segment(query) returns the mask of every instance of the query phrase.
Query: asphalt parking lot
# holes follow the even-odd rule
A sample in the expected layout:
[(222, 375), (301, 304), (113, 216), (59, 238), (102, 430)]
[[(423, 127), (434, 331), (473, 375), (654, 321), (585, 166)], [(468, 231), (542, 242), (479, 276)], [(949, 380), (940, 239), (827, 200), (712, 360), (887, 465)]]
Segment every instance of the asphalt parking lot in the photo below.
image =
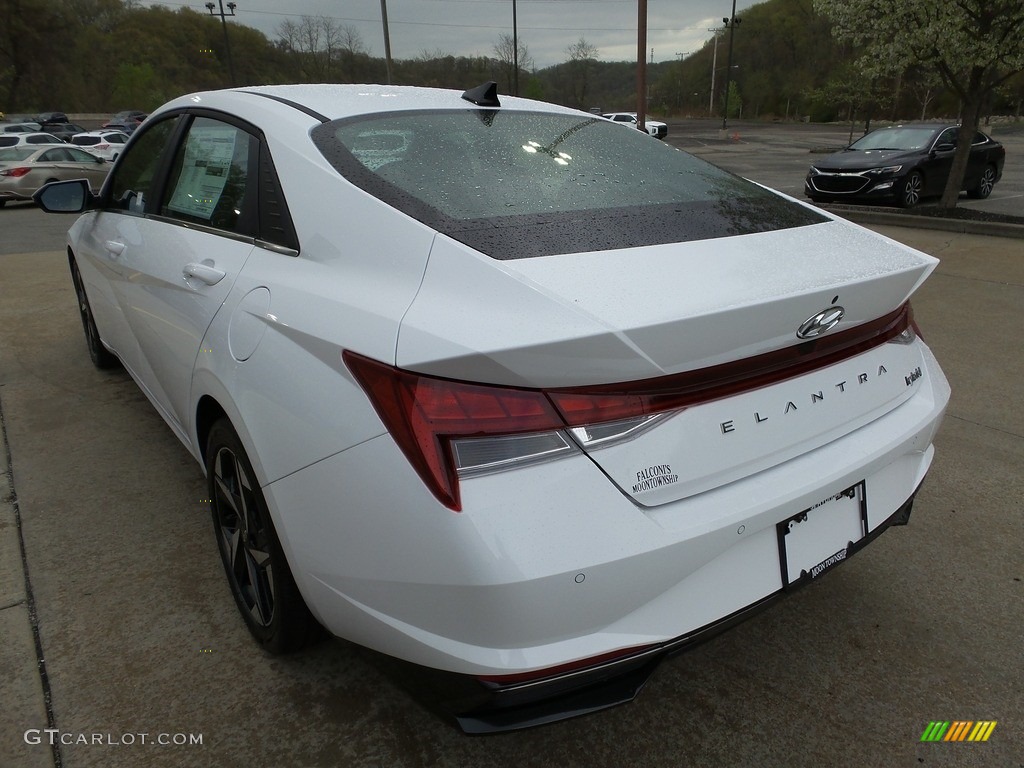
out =
[[(850, 125), (730, 122), (724, 134), (719, 123), (704, 120), (670, 122), (667, 142), (734, 172), (799, 199), (804, 199), (804, 179), (810, 165), (847, 145), (850, 138)], [(987, 200), (973, 200), (962, 194), (959, 203), (961, 207), (1001, 214), (1024, 217), (1024, 125), (1008, 123), (981, 127), (1004, 145), (1007, 155), (1002, 178)], [(854, 141), (862, 135), (863, 126), (858, 125), (853, 134)], [(927, 200), (923, 207), (935, 207), (936, 200)]]
[[(662, 666), (635, 703), (583, 718), (500, 737), (468, 738), (419, 707), (369, 654), (335, 639), (296, 656), (272, 659), (255, 648), (237, 615), (215, 551), (202, 473), (124, 371), (95, 371), (86, 353), (63, 248), (63, 232), (73, 220), (10, 204), (0, 214), (0, 412), (7, 449), (0, 499), (0, 766), (473, 766), (979, 766), (1024, 767), (1024, 554), (1024, 408), (1024, 327), (1024, 240), (888, 227), (878, 230), (943, 260), (914, 301), (917, 320), (952, 384), (953, 398), (937, 444), (936, 459), (907, 527), (893, 529), (826, 578), (701, 647)], [(697, 153), (756, 180), (801, 185), (809, 149), (782, 153), (773, 171), (739, 142), (712, 142)], [(922, 731), (935, 720), (997, 721), (986, 743), (921, 743)], [(786, 143), (782, 132), (773, 140), (748, 138), (750, 144)], [(1023, 146), (1012, 169), (1021, 178)], [(819, 141), (804, 134), (788, 143)]]

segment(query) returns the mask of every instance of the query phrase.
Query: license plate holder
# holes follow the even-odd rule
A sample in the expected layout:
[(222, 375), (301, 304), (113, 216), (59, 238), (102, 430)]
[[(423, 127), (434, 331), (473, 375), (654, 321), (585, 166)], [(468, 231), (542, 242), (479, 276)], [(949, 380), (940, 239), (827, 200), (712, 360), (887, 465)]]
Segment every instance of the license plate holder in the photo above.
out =
[(868, 527), (865, 480), (854, 485), (777, 524), (777, 532), (783, 590), (789, 590), (814, 580), (844, 561), (856, 546), (868, 534)]

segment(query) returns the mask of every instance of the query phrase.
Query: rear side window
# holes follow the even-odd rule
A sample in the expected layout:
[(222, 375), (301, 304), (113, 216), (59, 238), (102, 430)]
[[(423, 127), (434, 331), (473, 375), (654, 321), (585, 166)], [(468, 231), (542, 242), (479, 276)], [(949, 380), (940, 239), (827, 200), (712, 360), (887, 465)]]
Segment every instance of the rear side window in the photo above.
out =
[(72, 143), (82, 146), (91, 146), (100, 143), (100, 138), (96, 136), (77, 136), (72, 139)]
[(18, 145), (18, 140), (17, 136), (9, 135), (4, 136), (0, 136), (0, 147), (9, 147)]
[(314, 144), (343, 176), (388, 204), (454, 238), (500, 260), (704, 239), (812, 224), (825, 220), (816, 214), (637, 131), (627, 131), (602, 118), (580, 114), (461, 110), (455, 111), (385, 113), (326, 123), (313, 129)]
[(45, 162), (66, 162), (71, 160), (72, 158), (68, 152), (62, 148), (54, 148), (56, 149), (49, 150), (41, 154), (39, 160)]
[(96, 163), (97, 157), (83, 150), (72, 147), (68, 147), (65, 151), (69, 153), (72, 161), (79, 162), (85, 162)]

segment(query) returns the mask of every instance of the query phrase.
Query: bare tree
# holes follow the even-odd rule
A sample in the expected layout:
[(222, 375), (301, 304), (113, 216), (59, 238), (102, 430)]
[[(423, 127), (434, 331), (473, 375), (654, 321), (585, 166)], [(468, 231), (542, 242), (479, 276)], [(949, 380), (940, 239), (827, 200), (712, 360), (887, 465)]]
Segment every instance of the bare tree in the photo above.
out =
[(585, 108), (590, 75), (599, 54), (597, 47), (580, 37), (578, 41), (568, 46), (566, 50), (570, 80), (570, 88), (577, 107)]
[(349, 64), (356, 55), (365, 54), (367, 49), (358, 30), (348, 25), (342, 25), (330, 17), (320, 16), (302, 16), (297, 24), (288, 18), (278, 26), (277, 34), (287, 49), (297, 54), (300, 58), (303, 78), (311, 82), (329, 82), (335, 79), (336, 62), (347, 60)]
[[(512, 94), (513, 90), (515, 64), (516, 60), (515, 53), (516, 47), (512, 36), (502, 33), (493, 47), (494, 52), (500, 68), (506, 79), (507, 92)], [(518, 41), (518, 66), (520, 71), (530, 71), (533, 67), (533, 60), (529, 53), (527, 46), (520, 37)]]

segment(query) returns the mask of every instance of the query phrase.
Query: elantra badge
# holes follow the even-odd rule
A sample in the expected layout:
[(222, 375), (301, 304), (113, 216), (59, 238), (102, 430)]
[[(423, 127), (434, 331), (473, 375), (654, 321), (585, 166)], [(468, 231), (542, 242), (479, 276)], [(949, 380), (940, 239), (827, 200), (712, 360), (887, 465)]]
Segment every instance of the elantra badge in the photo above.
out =
[(803, 322), (795, 334), (802, 339), (810, 339), (820, 336), (832, 328), (841, 320), (845, 313), (843, 306), (833, 306), (814, 315)]

